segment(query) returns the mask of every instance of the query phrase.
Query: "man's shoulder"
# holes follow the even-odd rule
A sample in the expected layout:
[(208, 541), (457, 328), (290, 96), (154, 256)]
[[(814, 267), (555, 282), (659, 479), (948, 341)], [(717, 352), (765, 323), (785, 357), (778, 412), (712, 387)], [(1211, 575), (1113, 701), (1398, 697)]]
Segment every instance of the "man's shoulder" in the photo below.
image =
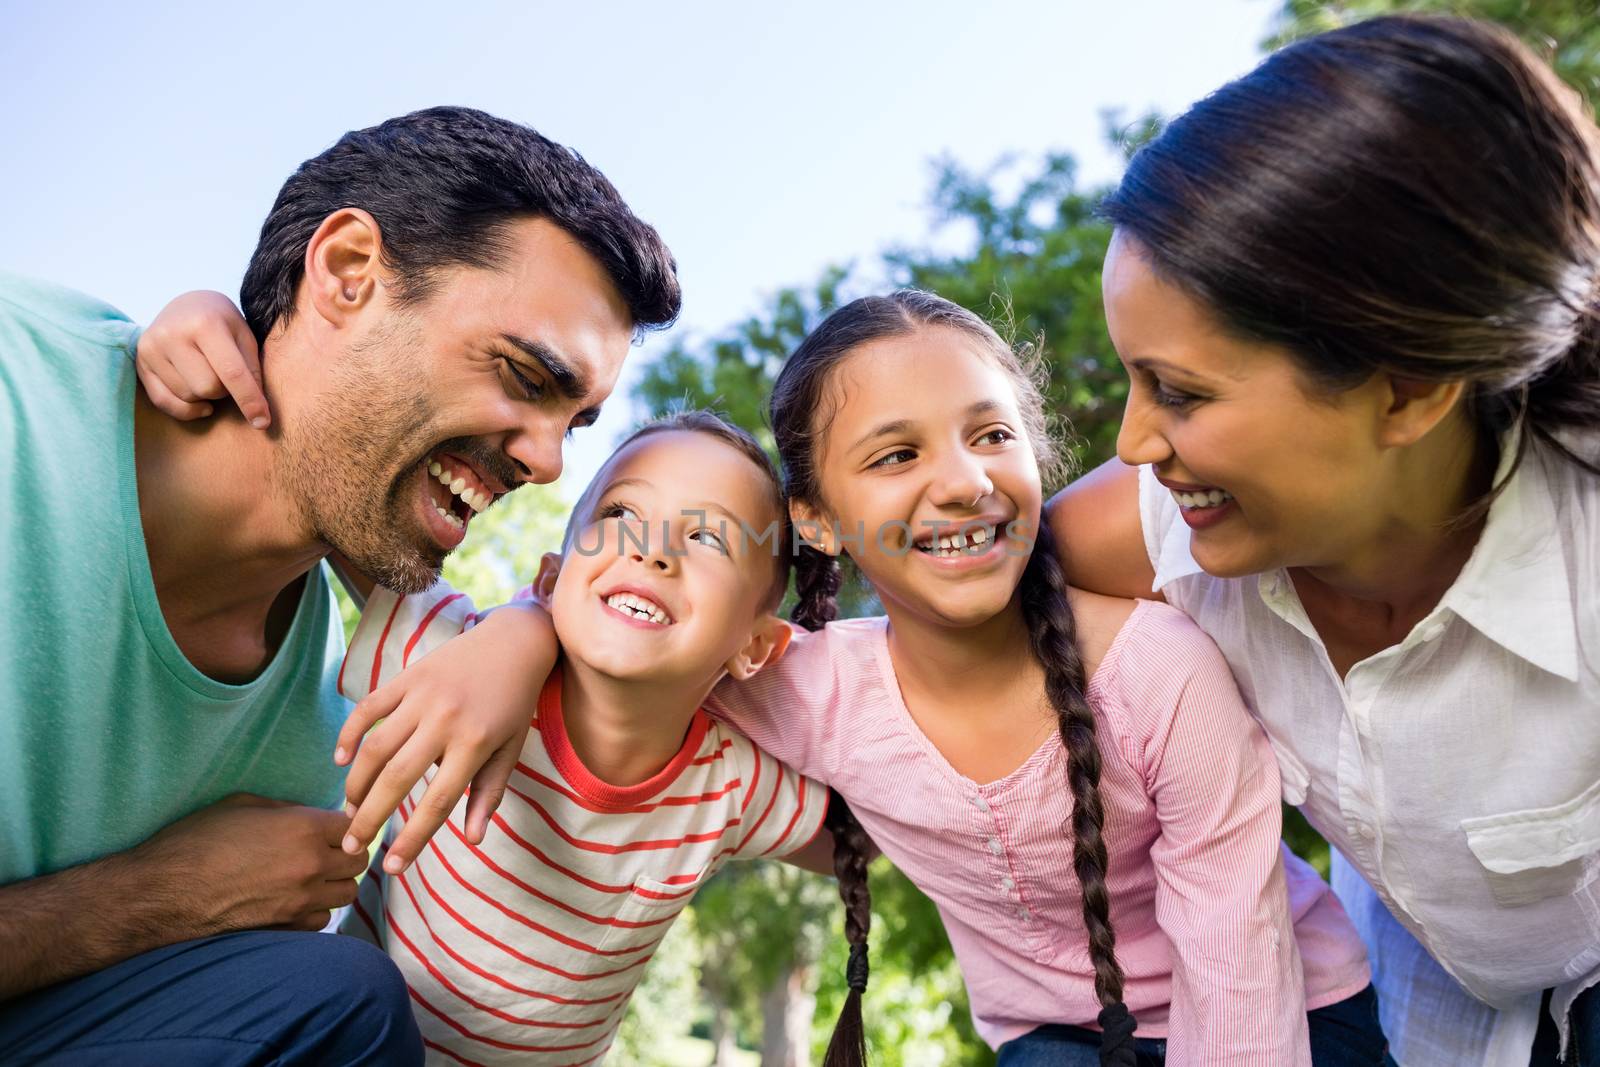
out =
[(73, 338), (83, 343), (112, 346), (124, 346), (130, 343), (136, 329), (128, 317), (111, 305), (92, 296), (51, 282), (0, 270), (0, 329), (22, 329), (44, 341), (54, 334), (64, 339)]

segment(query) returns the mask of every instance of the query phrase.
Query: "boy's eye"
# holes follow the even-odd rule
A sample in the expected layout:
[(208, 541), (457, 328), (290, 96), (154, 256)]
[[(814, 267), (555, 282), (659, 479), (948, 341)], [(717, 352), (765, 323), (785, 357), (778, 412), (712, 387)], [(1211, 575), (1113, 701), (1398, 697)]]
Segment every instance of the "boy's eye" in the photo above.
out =
[(726, 542), (717, 532), (709, 528), (703, 527), (689, 533), (688, 538), (714, 547), (721, 552), (726, 553)]
[(915, 457), (914, 451), (910, 449), (898, 449), (882, 456), (869, 465), (869, 469), (899, 465), (906, 463)]
[(640, 516), (630, 506), (619, 503), (611, 503), (603, 506), (597, 511), (596, 518), (602, 520), (617, 518), (632, 521), (640, 521)]

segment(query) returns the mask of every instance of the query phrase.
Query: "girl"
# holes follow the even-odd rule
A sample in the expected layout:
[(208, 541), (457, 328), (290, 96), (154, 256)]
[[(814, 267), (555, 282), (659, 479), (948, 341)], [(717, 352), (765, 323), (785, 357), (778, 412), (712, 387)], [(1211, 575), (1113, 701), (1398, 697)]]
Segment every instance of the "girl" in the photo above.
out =
[[(840, 554), (848, 553), (883, 603), (887, 617), (832, 624), (796, 641), (775, 674), (714, 692), (710, 708), (844, 797), (874, 841), (940, 908), (966, 979), (979, 1032), (999, 1049), (1002, 1066), (1091, 1062), (1135, 1063), (1244, 1064), (1385, 1063), (1362, 950), (1327, 888), (1296, 860), (1285, 900), (1274, 763), (1214, 648), (1180, 615), (1162, 606), (1083, 594), (1066, 586), (1041, 517), (1041, 471), (1054, 459), (1034, 378), (1008, 346), (975, 315), (927, 293), (907, 292), (852, 302), (825, 321), (785, 363), (770, 411), (792, 515), (811, 543), (800, 551), (795, 621), (814, 629), (832, 618)], [(852, 942), (851, 988), (864, 988), (868, 905), (858, 837), (836, 823), (837, 863)]]
[(1197, 105), (1136, 157), (1106, 210), (1117, 229), (1104, 269), (1107, 320), (1132, 382), (1116, 462), (1068, 489), (1050, 507), (1071, 580), (1104, 592), (1163, 597), (1215, 637), (1274, 744), (1286, 793), (1335, 848), (1333, 882), (1368, 944), (1396, 1057), (1417, 1067), (1554, 1064), (1564, 1043), (1589, 1065), (1600, 1057), (1600, 655), (1600, 135), (1573, 91), (1504, 30), (1460, 19), (1386, 18), (1363, 23), (1288, 47)]

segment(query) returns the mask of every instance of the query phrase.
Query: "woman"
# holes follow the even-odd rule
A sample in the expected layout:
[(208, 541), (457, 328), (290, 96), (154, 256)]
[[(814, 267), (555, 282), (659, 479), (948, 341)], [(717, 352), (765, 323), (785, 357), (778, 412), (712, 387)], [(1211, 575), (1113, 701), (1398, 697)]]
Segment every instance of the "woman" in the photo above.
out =
[(1116, 460), (1058, 494), (1050, 510), (1073, 584), (1120, 595), (1160, 596), (1191, 615), (1222, 648), (1280, 760), (1285, 795), (1335, 847), (1334, 884), (1367, 943), (1395, 1057), (1405, 1065), (1554, 1064), (1563, 1041), (1590, 1064), (1600, 1058), (1600, 746), (1600, 158), (1600, 136), (1574, 93), (1504, 30), (1456, 19), (1384, 18), (1291, 45), (1194, 107), (1135, 158), (1105, 210), (1116, 229), (1103, 276), (1108, 326), (1132, 382)]

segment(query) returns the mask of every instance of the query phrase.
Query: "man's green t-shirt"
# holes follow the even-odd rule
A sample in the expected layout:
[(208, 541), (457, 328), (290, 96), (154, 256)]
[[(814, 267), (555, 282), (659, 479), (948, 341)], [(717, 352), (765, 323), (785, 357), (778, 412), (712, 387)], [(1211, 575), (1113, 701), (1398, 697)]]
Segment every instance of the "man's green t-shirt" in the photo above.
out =
[(137, 485), (134, 462), (135, 326), (116, 310), (78, 293), (0, 272), (0, 634), (0, 884), (36, 877), (132, 847), (172, 822), (237, 791), (326, 808), (341, 803), (344, 772), (331, 763), (336, 734), (349, 708), (334, 688), (344, 640), (325, 567), (312, 569), (289, 633), (268, 667), (248, 685), (225, 684), (201, 674), (180, 651), (163, 620), (150, 570), (138, 508), (139, 495), (162, 487)]

